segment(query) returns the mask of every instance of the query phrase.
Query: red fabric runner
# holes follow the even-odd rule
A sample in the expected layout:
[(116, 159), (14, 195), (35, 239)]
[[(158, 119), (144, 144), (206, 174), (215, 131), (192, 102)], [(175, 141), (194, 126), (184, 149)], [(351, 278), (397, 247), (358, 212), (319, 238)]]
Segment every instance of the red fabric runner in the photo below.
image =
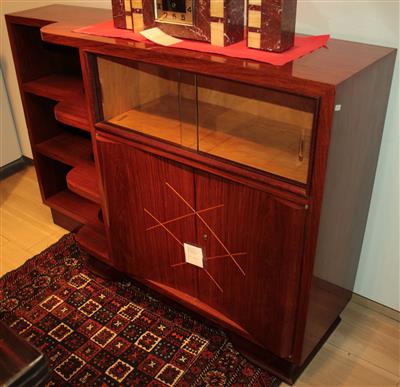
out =
[[(277, 66), (281, 66), (286, 64), (318, 49), (325, 46), (330, 37), (329, 35), (321, 35), (319, 36), (302, 37), (298, 36), (295, 37), (295, 43), (293, 48), (283, 53), (273, 53), (247, 48), (245, 40), (239, 42), (227, 47), (216, 47), (208, 43), (186, 40), (171, 46), (175, 48), (186, 49), (202, 52), (213, 53), (236, 58), (250, 59), (261, 62), (269, 63)], [(130, 30), (114, 28), (113, 19), (103, 22), (74, 30), (76, 32), (93, 35), (108, 37), (129, 39), (140, 42), (150, 42), (141, 35)]]

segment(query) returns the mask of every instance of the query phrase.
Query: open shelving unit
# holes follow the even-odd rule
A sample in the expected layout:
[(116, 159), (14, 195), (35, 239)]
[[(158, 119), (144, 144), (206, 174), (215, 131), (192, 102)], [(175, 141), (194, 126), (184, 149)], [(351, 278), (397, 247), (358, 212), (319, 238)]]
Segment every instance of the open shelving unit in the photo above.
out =
[[(8, 21), (8, 29), (23, 103), (43, 202), (51, 208), (54, 222), (61, 226), (75, 232), (78, 243), (91, 254), (104, 261), (108, 261), (108, 246), (101, 214), (102, 204), (92, 146), (92, 136), (89, 122), (78, 48), (49, 44), (42, 41), (38, 21), (27, 19), (21, 19), (17, 21)], [(29, 57), (29, 63), (24, 58)]]

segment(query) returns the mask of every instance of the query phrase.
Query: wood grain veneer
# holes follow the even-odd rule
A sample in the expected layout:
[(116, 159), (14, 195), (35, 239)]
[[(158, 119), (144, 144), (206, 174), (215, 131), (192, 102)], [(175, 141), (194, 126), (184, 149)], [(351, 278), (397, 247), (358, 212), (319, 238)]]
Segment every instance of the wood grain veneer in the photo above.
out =
[(81, 223), (68, 216), (61, 212), (53, 208), (50, 208), (52, 219), (54, 223), (55, 224), (61, 227), (66, 230), (73, 232), (77, 231), (82, 225)]
[(64, 124), (90, 132), (90, 127), (88, 119), (88, 115), (85, 97), (83, 94), (77, 94), (73, 98), (64, 100), (55, 105), (54, 110), (54, 115), (56, 120)]
[[(198, 299), (243, 327), (254, 340), (270, 347), (280, 356), (289, 356), (291, 347), (290, 336), (294, 326), (296, 277), (297, 268), (299, 264), (305, 216), (304, 207), (281, 201), (276, 201), (267, 194), (241, 186), (152, 155), (135, 148), (98, 137), (103, 175), (109, 205), (110, 227), (113, 236), (114, 257), (119, 257), (119, 268), (132, 275), (171, 287)], [(202, 247), (208, 259), (207, 272), (183, 264), (183, 242), (191, 243)], [(194, 216), (184, 216), (191, 213), (189, 205), (199, 211), (214, 208), (202, 214), (202, 222)], [(163, 227), (151, 228), (158, 225), (157, 218), (161, 223), (175, 218), (179, 221), (168, 223), (168, 231)], [(245, 219), (257, 224), (256, 232), (246, 232), (249, 226)], [(116, 157), (119, 161), (115, 166), (118, 170), (111, 171), (108, 166)], [(226, 249), (239, 254), (231, 263)], [(289, 272), (293, 272), (283, 284), (279, 279)], [(163, 264), (160, 264), (159, 249), (164, 251)], [(235, 225), (232, 230), (223, 226), (228, 222)], [(258, 285), (264, 288), (261, 296)], [(134, 175), (126, 166), (134, 168)], [(269, 266), (274, 266), (274, 271), (268, 270)], [(281, 298), (276, 298), (280, 288)], [(145, 262), (140, 260), (142, 256), (146, 256)], [(276, 325), (277, 320), (286, 322)], [(269, 309), (269, 318), (264, 314)], [(288, 234), (282, 230), (291, 230)]]
[(89, 139), (70, 132), (64, 132), (36, 145), (35, 150), (40, 153), (69, 165), (75, 166), (92, 162), (91, 161), (91, 143)]
[(91, 255), (97, 258), (102, 262), (106, 262), (109, 260), (108, 245), (105, 235), (104, 229), (99, 229), (98, 227), (94, 227), (90, 225), (84, 225), (77, 233), (76, 238), (81, 247)]
[(277, 177), (273, 177), (268, 174), (259, 173), (253, 169), (248, 168), (215, 158), (210, 155), (205, 155), (201, 153), (190, 152), (167, 142), (162, 142), (150, 136), (143, 136), (142, 134), (127, 130), (111, 125), (103, 123), (96, 124), (97, 135), (101, 135), (105, 138), (112, 138), (116, 134), (119, 138), (120, 142), (129, 144), (130, 139), (135, 141), (137, 147), (157, 155), (167, 157), (178, 162), (183, 163), (207, 172), (216, 173), (219, 175), (275, 195), (285, 200), (295, 201), (304, 205), (308, 203), (306, 188), (293, 182), (289, 182)]
[(92, 223), (97, 217), (99, 209), (99, 206), (91, 201), (84, 198), (66, 189), (50, 196), (44, 201), (49, 207), (56, 210), (61, 213), (82, 224)]
[(101, 204), (101, 198), (99, 192), (99, 186), (96, 174), (95, 164), (92, 162), (88, 163), (80, 164), (70, 170), (66, 176), (67, 185), (70, 190), (75, 193), (96, 203)]
[[(335, 105), (341, 105), (341, 110), (334, 115), (322, 204), (318, 237), (314, 261), (313, 275), (304, 344), (302, 352), (302, 360), (308, 355), (315, 344), (320, 333), (325, 327), (334, 321), (336, 316), (344, 309), (351, 297), (357, 270), (372, 192), (390, 89), (395, 59), (395, 51), (342, 84), (336, 89)], [(329, 303), (330, 309), (325, 308)]]
[(79, 77), (72, 75), (66, 75), (52, 74), (23, 84), (23, 90), (26, 92), (60, 101), (67, 99), (73, 98), (83, 92), (82, 81)]

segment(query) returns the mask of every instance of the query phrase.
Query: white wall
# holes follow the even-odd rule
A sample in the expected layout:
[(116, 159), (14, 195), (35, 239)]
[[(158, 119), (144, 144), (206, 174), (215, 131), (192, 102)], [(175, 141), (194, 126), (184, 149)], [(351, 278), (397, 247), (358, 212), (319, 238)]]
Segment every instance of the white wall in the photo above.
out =
[(0, 138), (0, 168), (20, 158), (21, 156), (21, 152), (14, 122), (12, 115), (7, 93), (4, 82), (2, 73), (0, 67)]
[[(399, 89), (398, 65), (397, 61), (395, 77), (393, 83), (371, 206), (356, 283), (356, 292), (364, 296), (391, 307), (399, 310), (399, 254), (399, 195)], [(331, 37), (399, 48), (399, 0), (356, 1), (358, 0), (298, 0), (297, 31), (310, 34), (321, 34), (330, 33)], [(23, 153), (27, 156), (31, 155), (29, 143), (9, 46), (2, 16), (1, 17), (1, 30), (2, 42), (1, 61), (19, 136)], [(0, 0), (2, 14), (53, 3), (61, 3), (110, 8), (112, 0), (98, 1), (33, 1)]]

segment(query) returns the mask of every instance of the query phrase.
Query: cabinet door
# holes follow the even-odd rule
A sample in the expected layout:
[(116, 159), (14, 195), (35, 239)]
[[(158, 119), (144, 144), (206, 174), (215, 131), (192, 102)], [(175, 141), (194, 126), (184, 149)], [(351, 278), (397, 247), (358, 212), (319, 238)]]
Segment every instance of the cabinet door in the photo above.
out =
[[(112, 241), (112, 260), (117, 268), (137, 277), (152, 281), (159, 288), (165, 286), (178, 291), (178, 298), (189, 302), (185, 295), (194, 296), (189, 303), (200, 311), (206, 311), (228, 326), (237, 327), (242, 333), (279, 356), (286, 357), (291, 355), (302, 252), (305, 215), (304, 207), (275, 198), (265, 192), (184, 166), (129, 145), (101, 140), (98, 144), (107, 208), (106, 221)], [(205, 258), (203, 267), (187, 262), (184, 252), (184, 242), (201, 248)]]
[(135, 147), (98, 138), (97, 144), (98, 148), (108, 214), (106, 216), (112, 243), (112, 260), (115, 267), (131, 275), (163, 284), (196, 297), (197, 272), (187, 265), (179, 265), (184, 259), (183, 242), (196, 243), (195, 222), (194, 216), (188, 214), (186, 203), (176, 199), (171, 187), (181, 194), (190, 205), (194, 206), (194, 177), (192, 169), (138, 149)]
[(277, 199), (264, 192), (202, 172), (196, 172), (196, 198), (197, 210), (201, 212), (201, 217), (197, 217), (198, 240), (206, 257), (207, 272), (199, 271), (199, 283), (198, 296), (200, 300), (235, 322), (257, 342), (283, 358), (290, 355), (293, 336), (302, 252), (305, 217), (305, 207)]

